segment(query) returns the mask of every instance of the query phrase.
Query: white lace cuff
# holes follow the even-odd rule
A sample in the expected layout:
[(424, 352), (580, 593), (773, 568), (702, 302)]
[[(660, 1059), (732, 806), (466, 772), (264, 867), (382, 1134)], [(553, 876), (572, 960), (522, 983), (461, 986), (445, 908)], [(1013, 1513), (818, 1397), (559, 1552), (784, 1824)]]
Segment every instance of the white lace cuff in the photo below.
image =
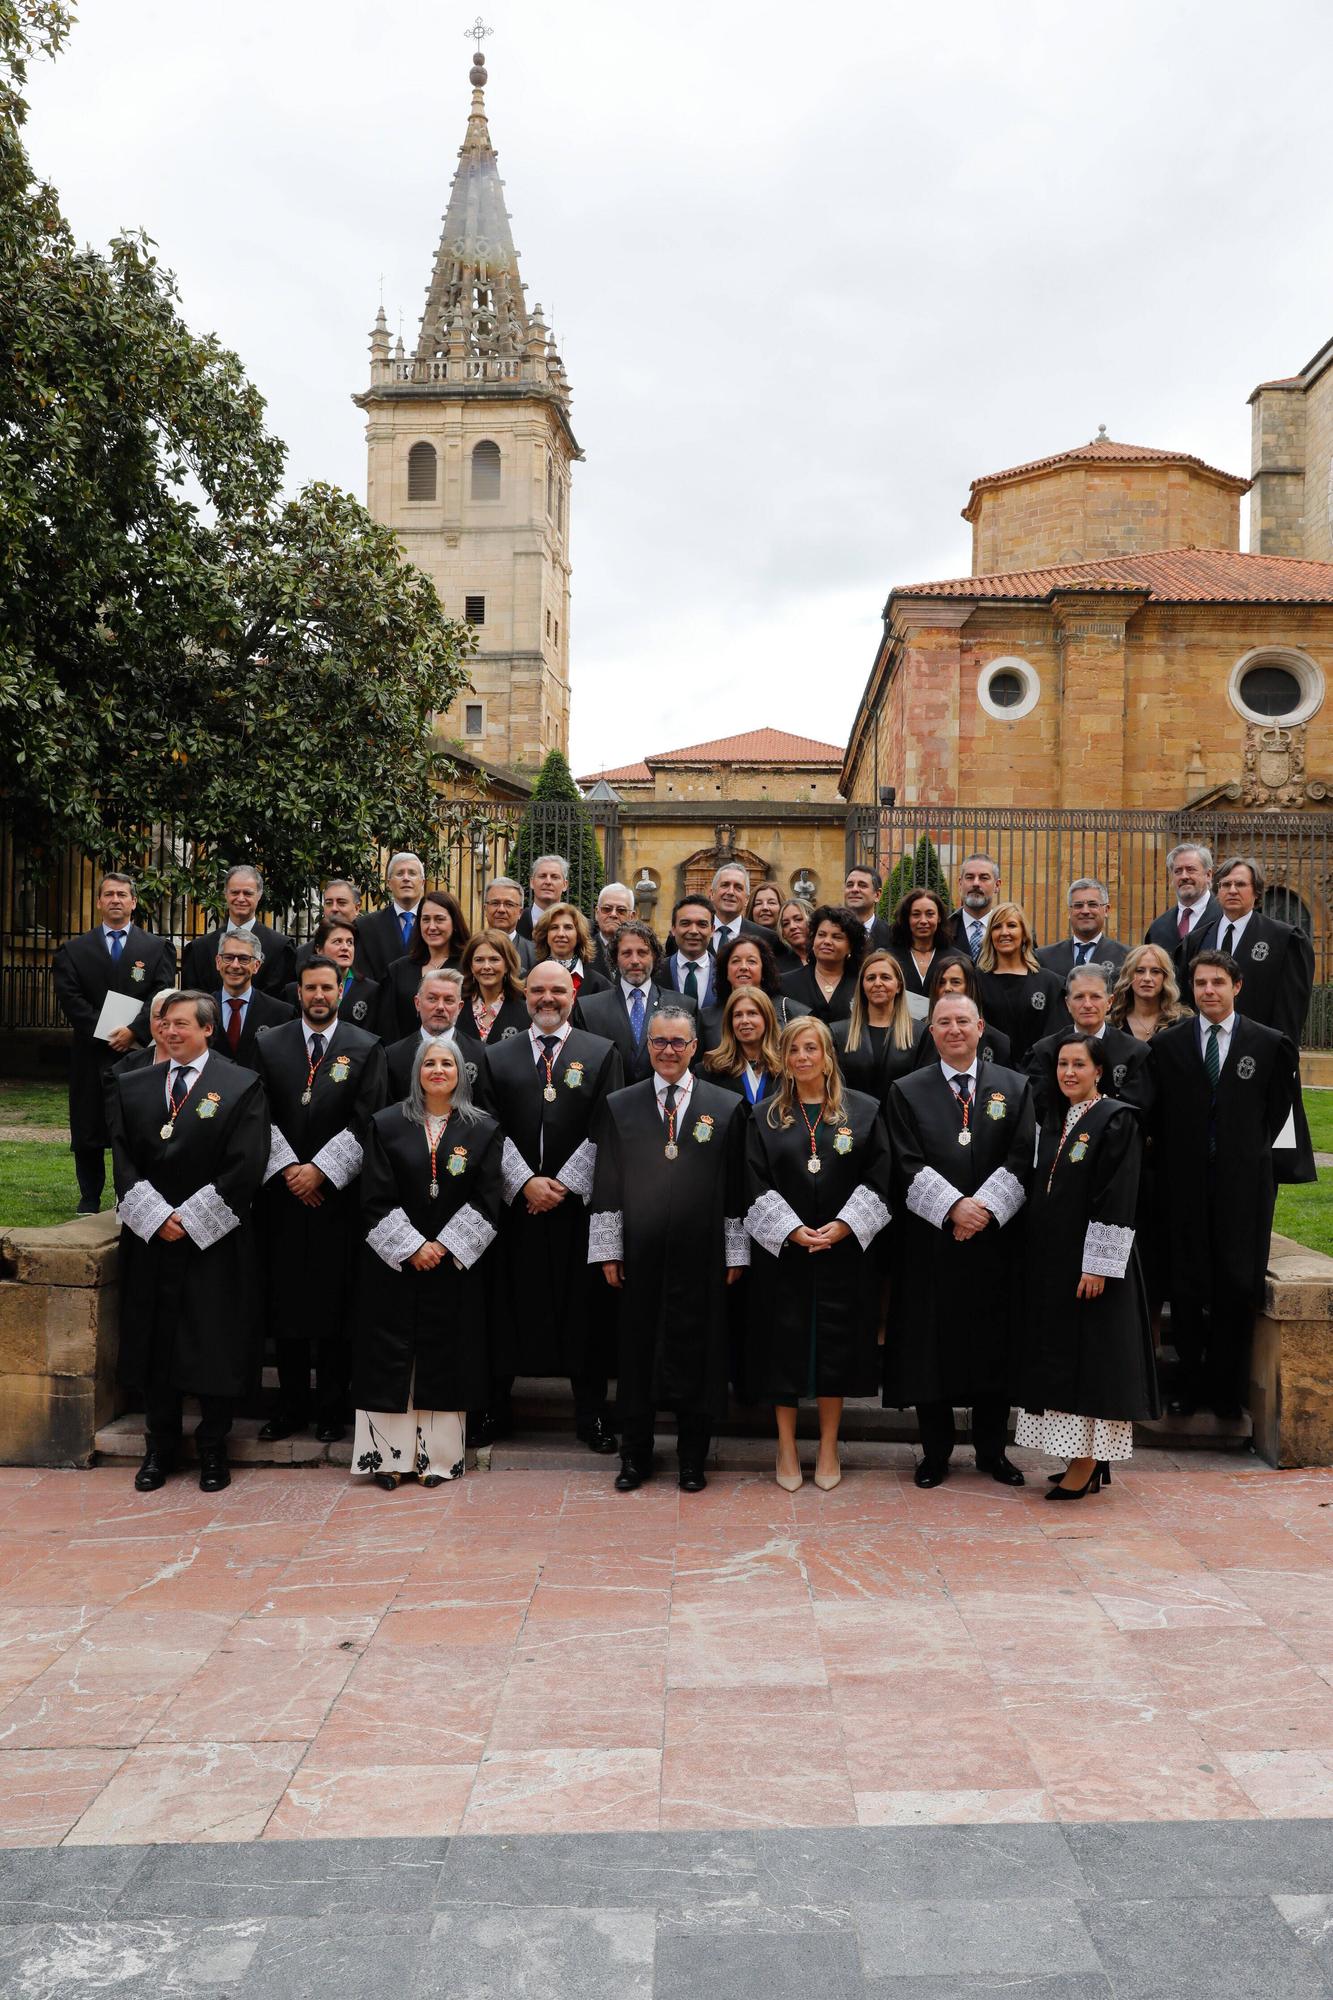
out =
[(838, 1218), (850, 1227), (864, 1252), (890, 1219), (890, 1211), (881, 1198), (864, 1183), (854, 1189), (838, 1213)]
[(979, 1204), (987, 1208), (1001, 1227), (1013, 1219), (1024, 1205), (1026, 1194), (1022, 1184), (1005, 1168), (997, 1168), (980, 1186), (973, 1197)]
[(271, 1129), (270, 1149), (264, 1176), (265, 1185), (277, 1173), (292, 1165), (300, 1164), (294, 1152), (279, 1127), (275, 1123)]
[(206, 1250), (238, 1226), (240, 1219), (222, 1198), (212, 1183), (201, 1188), (178, 1206), (176, 1212), (182, 1225), (197, 1248)]
[(727, 1268), (748, 1268), (750, 1260), (749, 1243), (744, 1221), (738, 1217), (724, 1217), (724, 1260)]
[(462, 1207), (439, 1234), (438, 1241), (466, 1269), (470, 1269), (494, 1240), (497, 1232), (481, 1213), (469, 1204)]
[(570, 1191), (587, 1199), (591, 1197), (596, 1161), (596, 1144), (586, 1138), (565, 1163), (555, 1178)]
[(933, 1168), (925, 1167), (914, 1176), (906, 1195), (906, 1208), (930, 1226), (942, 1228), (953, 1206), (964, 1197), (961, 1191), (951, 1184)]
[(122, 1223), (145, 1242), (150, 1241), (173, 1212), (172, 1206), (148, 1181), (137, 1181), (117, 1203), (117, 1213)]
[(393, 1270), (400, 1270), (403, 1262), (424, 1246), (426, 1239), (417, 1231), (404, 1211), (400, 1207), (392, 1210), (368, 1232), (366, 1240), (369, 1247)]
[(744, 1219), (744, 1227), (749, 1236), (771, 1255), (778, 1256), (789, 1235), (801, 1225), (800, 1218), (776, 1190), (769, 1190), (753, 1202)]
[(590, 1215), (588, 1262), (594, 1264), (623, 1261), (623, 1213), (619, 1211), (599, 1211)]
[(343, 1189), (359, 1174), (363, 1160), (363, 1149), (350, 1131), (345, 1130), (335, 1134), (314, 1156), (313, 1163), (337, 1189)]
[(502, 1192), (505, 1203), (510, 1205), (528, 1180), (533, 1178), (534, 1172), (512, 1141), (506, 1137), (502, 1157)]
[(1087, 1224), (1081, 1268), (1085, 1274), (1120, 1279), (1125, 1276), (1135, 1237), (1134, 1228), (1094, 1222)]

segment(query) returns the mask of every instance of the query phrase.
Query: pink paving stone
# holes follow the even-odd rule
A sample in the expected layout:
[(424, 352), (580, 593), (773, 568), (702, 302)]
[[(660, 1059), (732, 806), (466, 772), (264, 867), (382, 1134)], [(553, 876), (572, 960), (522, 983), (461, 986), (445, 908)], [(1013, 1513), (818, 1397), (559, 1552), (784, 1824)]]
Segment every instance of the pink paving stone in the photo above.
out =
[(662, 1588), (570, 1587), (549, 1584), (543, 1579), (530, 1599), (522, 1632), (526, 1643), (565, 1638), (575, 1631), (605, 1634), (609, 1643), (614, 1644), (618, 1636), (656, 1630), (666, 1625), (671, 1606), (670, 1593)]
[(1174, 1630), (1212, 1628), (1222, 1626), (1259, 1627), (1264, 1621), (1218, 1577), (1202, 1573), (1186, 1576), (1160, 1576), (1093, 1588), (1090, 1595), (1118, 1628), (1124, 1630)]
[(660, 1823), (662, 1830), (693, 1829), (785, 1828), (854, 1825), (855, 1805), (846, 1769), (737, 1771), (713, 1758), (705, 1763), (668, 1750), (662, 1764)]
[(857, 1600), (871, 1601), (897, 1597), (942, 1598), (946, 1593), (945, 1581), (922, 1537), (915, 1532), (895, 1529), (873, 1535), (856, 1526), (839, 1535), (821, 1533), (817, 1539), (804, 1534), (798, 1543), (812, 1596), (818, 1601)]
[(1142, 1632), (1134, 1635), (1169, 1703), (1220, 1753), (1280, 1749), (1333, 1749), (1333, 1690), (1277, 1636), (1266, 1630), (1230, 1629), (1212, 1632)]
[(451, 1836), (459, 1831), (475, 1776), (476, 1765), (387, 1765), (349, 1770), (316, 1768), (307, 1760), (296, 1773), (262, 1832), (265, 1839), (351, 1838), (384, 1834), (392, 1828), (409, 1830), (414, 1837)]
[(258, 1656), (252, 1648), (218, 1651), (171, 1702), (148, 1733), (149, 1742), (179, 1743), (275, 1741), (294, 1741), (313, 1738), (322, 1726), (356, 1663), (356, 1654), (330, 1653), (314, 1656), (292, 1652)]
[(1220, 1762), (1265, 1818), (1333, 1818), (1333, 1755), (1306, 1751), (1271, 1751), (1225, 1754)]
[(65, 1543), (58, 1553), (47, 1553), (5, 1589), (8, 1604), (47, 1605), (112, 1604), (190, 1560), (193, 1544), (178, 1538), (154, 1539), (131, 1542)]
[(980, 1789), (969, 1791), (924, 1790), (858, 1791), (855, 1795), (857, 1824), (868, 1826), (1029, 1823), (1054, 1820), (1056, 1811), (1045, 1793), (1038, 1788), (1014, 1790)]
[(66, 1837), (69, 1845), (245, 1841), (259, 1838), (306, 1750), (305, 1743), (264, 1743), (249, 1744), (147, 1745), (133, 1751)]
[(971, 1656), (973, 1648), (964, 1622), (953, 1602), (895, 1598), (883, 1601), (820, 1601), (814, 1609), (820, 1649), (830, 1677), (881, 1672), (928, 1663), (944, 1664)]
[(687, 1604), (673, 1608), (669, 1630), (668, 1679), (670, 1686), (824, 1685), (827, 1678), (818, 1629), (808, 1610), (727, 1614), (725, 1609)]
[(655, 1830), (659, 1823), (661, 1755), (652, 1749), (599, 1749), (556, 1748), (490, 1753), (480, 1763), (461, 1831), (480, 1834), (568, 1831)]
[(0, 1751), (0, 1847), (44, 1847), (58, 1844), (111, 1780), (127, 1754), (123, 1749), (65, 1749)]
[[(1257, 1807), (1209, 1751), (1182, 1744), (1138, 1764), (1101, 1749), (1070, 1753), (1041, 1772), (1056, 1817), (1064, 1821), (1179, 1820), (1250, 1819), (1260, 1817)], [(1039, 1770), (1046, 1760), (1039, 1756), (1033, 1758)]]
[(1028, 1748), (1011, 1725), (1000, 1701), (993, 1699), (966, 1705), (935, 1706), (886, 1714), (878, 1721), (864, 1712), (843, 1715), (844, 1758), (855, 1790), (914, 1789), (1028, 1789), (1039, 1783)]
[(451, 1765), (477, 1761), (485, 1746), (512, 1656), (504, 1649), (433, 1647), (418, 1653), (392, 1646), (372, 1646), (361, 1656), (314, 1741), (315, 1762), (327, 1768), (365, 1768), (383, 1763), (410, 1764), (433, 1761)]

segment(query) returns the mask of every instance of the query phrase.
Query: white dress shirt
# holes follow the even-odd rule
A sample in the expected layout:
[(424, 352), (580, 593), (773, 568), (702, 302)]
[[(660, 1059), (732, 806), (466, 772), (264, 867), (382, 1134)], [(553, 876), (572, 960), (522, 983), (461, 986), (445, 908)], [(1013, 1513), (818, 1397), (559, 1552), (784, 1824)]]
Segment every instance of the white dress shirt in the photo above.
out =
[[(1226, 1064), (1237, 1018), (1234, 1012), (1225, 1021), (1215, 1024), (1218, 1028), (1217, 1045), (1219, 1060), (1219, 1072)], [(1206, 1051), (1210, 1030), (1213, 1025), (1201, 1013), (1198, 1017), (1199, 1037), (1199, 1045), (1201, 1056)]]
[[(676, 1084), (676, 1095), (675, 1112), (677, 1134), (681, 1129), (693, 1086), (693, 1074), (687, 1069)], [(659, 1114), (665, 1123), (666, 1115), (665, 1097), (669, 1086), (667, 1080), (655, 1073), (654, 1078), (656, 1097)]]
[(113, 955), (112, 950), (113, 940), (119, 940), (123, 952), (132, 920), (128, 920), (125, 925), (117, 927), (103, 923), (102, 928), (104, 936), (104, 942), (109, 955)]
[(1218, 949), (1228, 949), (1222, 943), (1229, 927), (1233, 932), (1230, 950), (1233, 955), (1237, 952), (1245, 929), (1255, 913), (1253, 909), (1233, 920), (1222, 914), (1218, 929)]
[(1178, 930), (1181, 915), (1188, 915), (1189, 922), (1185, 937), (1189, 936), (1197, 926), (1202, 917), (1207, 905), (1208, 897), (1206, 891), (1193, 905), (1178, 900), (1176, 915), (1176, 925)]
[(625, 1003), (627, 1009), (632, 1007), (634, 994), (638, 993), (642, 995), (646, 1011), (650, 999), (649, 988), (651, 981), (647, 977), (638, 987), (622, 977), (620, 982)]
[(676, 955), (675, 977), (677, 990), (684, 994), (686, 976), (691, 966), (695, 970), (699, 999), (709, 988), (709, 960), (707, 954), (701, 959), (689, 958), (679, 951)]
[(315, 1034), (322, 1034), (326, 1056), (338, 1024), (336, 1014), (324, 1028), (313, 1028), (302, 1015), (301, 1019), (308, 1060), (310, 1060), (312, 1039)]
[(957, 1070), (945, 1060), (941, 1059), (940, 1068), (945, 1080), (953, 1090), (958, 1080), (965, 1076), (970, 1080), (971, 1088), (969, 1095), (974, 1096), (978, 1065), (978, 1059), (974, 1058), (970, 1066), (961, 1072)]
[(204, 1054), (187, 1063), (179, 1064), (171, 1060), (167, 1065), (166, 1090), (166, 1102), (169, 1113), (172, 1107), (172, 1084), (178, 1072), (185, 1077), (187, 1090), (192, 1089), (207, 1060), (207, 1051)]
[[(542, 1032), (534, 1022), (529, 1029), (530, 1040), (535, 1062), (544, 1063), (547, 1059), (547, 1053), (542, 1044)], [(567, 1019), (558, 1030), (552, 1031), (557, 1045), (550, 1058), (553, 1063), (571, 1031), (571, 1024)]]
[(737, 917), (730, 920), (715, 919), (713, 938), (714, 950), (719, 952), (727, 942), (740, 934), (741, 918)]

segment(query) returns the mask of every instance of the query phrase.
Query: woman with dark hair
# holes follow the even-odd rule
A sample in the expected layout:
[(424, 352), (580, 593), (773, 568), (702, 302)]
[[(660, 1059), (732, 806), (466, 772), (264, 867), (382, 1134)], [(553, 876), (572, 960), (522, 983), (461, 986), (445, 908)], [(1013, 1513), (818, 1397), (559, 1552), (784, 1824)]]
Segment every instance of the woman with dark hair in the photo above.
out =
[(772, 1094), (777, 1082), (780, 1025), (773, 1000), (760, 986), (739, 986), (731, 992), (722, 1013), (716, 1046), (705, 1056), (698, 1068), (707, 1080), (742, 1095), (751, 1106)]
[(453, 1032), (476, 1042), (497, 1042), (528, 1031), (529, 1021), (518, 954), (511, 939), (502, 931), (486, 928), (472, 935), (463, 951), (459, 967), (463, 975), (463, 1003)]
[(894, 953), (883, 948), (869, 951), (861, 962), (849, 1020), (834, 1022), (831, 1032), (841, 1074), (848, 1087), (875, 1097), (884, 1107), (891, 1083), (915, 1067), (926, 1023), (914, 1021), (909, 1010), (903, 970)]
[(797, 898), (790, 898), (782, 903), (779, 913), (777, 927), (780, 940), (796, 961), (797, 968), (808, 964), (810, 952), (810, 906)]
[[(329, 957), (338, 967), (342, 976), (337, 1018), (384, 1037), (386, 1024), (382, 1018), (383, 990), (380, 983), (355, 974), (354, 963), (359, 935), (352, 919), (332, 917), (323, 920), (313, 935), (311, 954)], [(283, 989), (282, 999), (299, 1012), (298, 985), (294, 982)]]
[(733, 992), (743, 986), (759, 987), (773, 1003), (779, 1027), (785, 1024), (789, 1009), (771, 945), (767, 939), (743, 933), (724, 945), (717, 956), (714, 980), (715, 1008), (722, 1009)]
[(779, 975), (799, 969), (803, 961), (785, 942), (780, 932), (779, 921), (784, 906), (781, 892), (773, 882), (761, 881), (752, 892), (746, 910), (747, 920), (764, 930)]
[(419, 1025), (414, 1003), (423, 970), (458, 966), (471, 932), (457, 900), (447, 891), (435, 888), (424, 891), (407, 953), (389, 963), (382, 986), (380, 1031), (385, 1041), (393, 1041), (415, 1033)]
[(1061, 976), (1041, 967), (1036, 957), (1031, 926), (1022, 907), (1013, 901), (996, 905), (987, 927), (976, 966), (984, 1019), (1009, 1037), (1013, 1067), (1023, 1070), (1034, 1043), (1069, 1026)]
[(575, 904), (561, 901), (546, 910), (533, 927), (532, 939), (536, 964), (550, 958), (564, 965), (571, 975), (576, 998), (610, 990), (610, 981), (594, 968), (592, 934), (586, 916)]
[(896, 905), (891, 922), (888, 946), (901, 965), (908, 999), (914, 1019), (924, 1020), (927, 1010), (927, 995), (930, 976), (942, 953), (953, 951), (954, 945), (948, 931), (949, 908), (940, 893), (931, 887), (916, 887), (907, 891)]
[(982, 1041), (978, 1053), (982, 1059), (1006, 1067), (1013, 1067), (1008, 1036), (992, 1027), (985, 1015), (976, 969), (968, 953), (964, 952), (941, 953), (937, 959), (928, 982), (926, 1031), (918, 1048), (915, 1067), (920, 1067), (936, 1059), (936, 1051), (929, 1032), (929, 1024), (938, 1000), (948, 994), (963, 995), (973, 1000), (982, 1014), (983, 1024)]
[(356, 1421), (351, 1471), (390, 1490), (414, 1474), (428, 1487), (462, 1476), (465, 1462), (465, 1411), (485, 1403), (490, 1383), (486, 1288), (477, 1264), (494, 1239), (501, 1208), (503, 1135), (497, 1122), (473, 1106), (465, 1064), (453, 1036), (424, 1040), (416, 1055), (408, 1097), (373, 1116), (365, 1142), (360, 1191), (366, 1241), (353, 1378)]
[(1016, 1444), (1059, 1454), (1069, 1461), (1065, 1474), (1053, 1477), (1048, 1500), (1077, 1500), (1110, 1483), (1110, 1462), (1132, 1456), (1132, 1423), (1161, 1415), (1146, 1294), (1135, 1245), (1135, 1215), (1141, 1155), (1138, 1115), (1131, 1106), (1099, 1092), (1104, 1059), (1098, 1038), (1072, 1030), (1061, 1038), (1056, 1060), (1057, 1101), (1039, 1136), (1037, 1163), (1025, 1209), (1025, 1308), (1019, 1345)]
[(810, 917), (810, 960), (806, 966), (783, 977), (781, 986), (790, 1003), (788, 1015), (807, 1014), (826, 1023), (849, 1018), (856, 989), (856, 976), (867, 945), (865, 928), (848, 908), (826, 904), (815, 908)]

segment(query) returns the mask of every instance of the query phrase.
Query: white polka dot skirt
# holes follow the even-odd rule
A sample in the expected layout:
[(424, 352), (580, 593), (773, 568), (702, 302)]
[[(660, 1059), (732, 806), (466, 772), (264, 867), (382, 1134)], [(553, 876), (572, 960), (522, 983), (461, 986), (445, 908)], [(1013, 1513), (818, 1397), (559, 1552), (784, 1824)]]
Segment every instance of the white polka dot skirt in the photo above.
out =
[(1015, 1429), (1015, 1445), (1073, 1459), (1089, 1457), (1110, 1462), (1131, 1459), (1133, 1450), (1133, 1424), (1127, 1420), (1106, 1420), (1052, 1410), (1030, 1412), (1019, 1409)]

